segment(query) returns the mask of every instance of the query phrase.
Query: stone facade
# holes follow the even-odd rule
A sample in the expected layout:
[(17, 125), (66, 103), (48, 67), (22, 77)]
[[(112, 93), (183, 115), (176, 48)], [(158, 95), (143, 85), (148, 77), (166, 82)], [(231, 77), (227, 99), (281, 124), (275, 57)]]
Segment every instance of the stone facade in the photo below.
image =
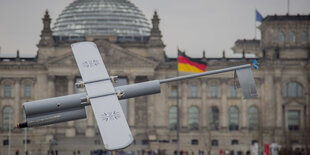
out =
[[(254, 142), (265, 143), (276, 143), (286, 146), (302, 147), (310, 142), (309, 131), (309, 119), (310, 114), (309, 101), (309, 52), (310, 16), (267, 16), (259, 27), (262, 33), (262, 40), (238, 40), (233, 48), (236, 53), (255, 53), (261, 69), (253, 71), (259, 96), (254, 99), (242, 100), (241, 90), (234, 91), (234, 72), (220, 74), (179, 82), (180, 128), (180, 140), (179, 149), (196, 154), (200, 152), (218, 154), (220, 150), (249, 152)], [(71, 51), (70, 44), (76, 42), (69, 39), (61, 39), (53, 36), (50, 27), (50, 18), (47, 11), (42, 21), (44, 25), (38, 47), (37, 57), (31, 58), (24, 58), (20, 57), (8, 58), (2, 57), (0, 63), (0, 122), (1, 126), (0, 135), (0, 154), (5, 154), (9, 151), (8, 142), (9, 138), (8, 119), (13, 125), (24, 120), (22, 106), (23, 102), (77, 93), (73, 85), (80, 77), (79, 71)], [(112, 36), (85, 36), (78, 41), (92, 41), (96, 43), (110, 75), (116, 75), (124, 79), (129, 84), (156, 79), (162, 79), (176, 76), (177, 64), (175, 58), (166, 58), (164, 51), (164, 45), (159, 27), (159, 19), (156, 11), (152, 21), (153, 26), (149, 38), (145, 40), (123, 42)], [(177, 147), (177, 132), (170, 127), (172, 118), (171, 107), (176, 105), (176, 98), (173, 94), (177, 83), (170, 83), (161, 85), (161, 93), (152, 95), (128, 99), (124, 104), (128, 104), (128, 121), (135, 139), (134, 143), (124, 150), (135, 150), (139, 155), (148, 150), (164, 150), (168, 154), (173, 154)], [(87, 107), (88, 119), (67, 122), (24, 130), (12, 128), (11, 133), (11, 155), (17, 152), (23, 154), (25, 148), (29, 154), (41, 155), (53, 152), (60, 154), (89, 154), (95, 150), (100, 150), (104, 148), (90, 107)], [(250, 63), (253, 58), (228, 58), (223, 54), (223, 58), (196, 58), (207, 63), (210, 70)], [(258, 110), (255, 129), (251, 130), (249, 118), (249, 110), (252, 106)], [(297, 114), (298, 123), (293, 125), (293, 130), (287, 127), (292, 124), (288, 120), (290, 113)], [(196, 119), (198, 115), (198, 123), (197, 128), (190, 128), (191, 121)], [(210, 122), (218, 117), (217, 125), (212, 129)], [(216, 107), (218, 115), (210, 115), (212, 107)], [(198, 113), (189, 114), (192, 107), (198, 109)], [(23, 145), (25, 135), (27, 139), (27, 146)], [(301, 33), (305, 33), (307, 39), (301, 38)], [(283, 42), (279, 32), (283, 33), (284, 38)], [(232, 113), (234, 109), (238, 109), (236, 113)], [(237, 125), (233, 123), (237, 120)]]

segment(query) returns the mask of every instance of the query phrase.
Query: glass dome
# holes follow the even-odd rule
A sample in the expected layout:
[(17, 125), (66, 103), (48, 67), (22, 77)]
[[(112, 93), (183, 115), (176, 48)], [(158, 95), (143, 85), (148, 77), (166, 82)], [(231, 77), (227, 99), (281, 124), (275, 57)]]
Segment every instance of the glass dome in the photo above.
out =
[(56, 20), (53, 29), (53, 36), (80, 36), (93, 35), (98, 36), (102, 35), (107, 36), (150, 36), (150, 26), (147, 20), (142, 12), (132, 3), (127, 0), (76, 0), (65, 8)]

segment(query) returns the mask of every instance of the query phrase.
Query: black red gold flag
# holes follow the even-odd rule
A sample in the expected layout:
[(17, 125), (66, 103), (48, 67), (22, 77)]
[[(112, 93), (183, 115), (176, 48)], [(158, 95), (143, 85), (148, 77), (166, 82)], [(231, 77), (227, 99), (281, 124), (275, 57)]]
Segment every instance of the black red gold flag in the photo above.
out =
[(207, 67), (207, 65), (203, 63), (195, 62), (189, 57), (185, 55), (186, 54), (178, 50), (178, 71), (181, 72), (195, 72), (193, 73), (205, 72)]

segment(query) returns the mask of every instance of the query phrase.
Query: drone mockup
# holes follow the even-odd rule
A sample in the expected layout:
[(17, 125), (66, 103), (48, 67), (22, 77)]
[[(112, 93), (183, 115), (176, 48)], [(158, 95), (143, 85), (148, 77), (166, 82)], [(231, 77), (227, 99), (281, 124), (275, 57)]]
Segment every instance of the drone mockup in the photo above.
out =
[(109, 76), (97, 47), (93, 42), (79, 42), (71, 45), (73, 53), (82, 77), (83, 81), (75, 84), (77, 87), (86, 88), (86, 93), (82, 93), (34, 101), (24, 103), (23, 105), (26, 116), (26, 122), (17, 124), (18, 128), (41, 126), (62, 122), (86, 118), (87, 117), (85, 107), (91, 104), (94, 114), (104, 145), (107, 150), (113, 150), (125, 148), (133, 142), (133, 137), (120, 104), (119, 100), (135, 97), (158, 93), (160, 93), (160, 84), (215, 74), (232, 71), (235, 71), (235, 77), (239, 79), (236, 86), (241, 87), (243, 96), (245, 99), (250, 98), (254, 98), (257, 96), (257, 92), (250, 64), (209, 71), (160, 80), (156, 80), (115, 87), (112, 84), (117, 80), (116, 76)]

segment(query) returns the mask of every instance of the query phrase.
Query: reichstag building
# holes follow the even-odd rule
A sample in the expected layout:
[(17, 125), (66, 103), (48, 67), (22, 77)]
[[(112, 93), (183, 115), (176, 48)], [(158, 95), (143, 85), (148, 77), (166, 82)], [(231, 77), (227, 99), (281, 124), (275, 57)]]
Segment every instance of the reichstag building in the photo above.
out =
[[(271, 15), (265, 17), (259, 27), (261, 34), (261, 40), (237, 40), (232, 48), (235, 53), (242, 53), (240, 58), (227, 58), (224, 51), (222, 56), (217, 58), (206, 58), (204, 53), (202, 58), (194, 58), (208, 64), (207, 70), (211, 70), (251, 63), (253, 59), (245, 56), (249, 53), (256, 55), (261, 69), (253, 71), (258, 92), (258, 97), (254, 99), (243, 100), (241, 91), (235, 89), (233, 72), (224, 73), (180, 82), (179, 96), (180, 114), (177, 116), (177, 82), (162, 85), (160, 94), (138, 97), (122, 101), (122, 106), (135, 139), (134, 143), (124, 150), (138, 155), (154, 153), (159, 154), (175, 154), (177, 147), (177, 117), (180, 117), (180, 131), (179, 148), (183, 154), (217, 154), (221, 151), (231, 154), (250, 154), (252, 150), (252, 144), (257, 143), (261, 146), (266, 143), (301, 149), (310, 144), (309, 126), (310, 122), (309, 92), (310, 84), (310, 43), (309, 39), (310, 29), (310, 15)], [(83, 92), (85, 90), (75, 88), (75, 83), (81, 80), (80, 74), (73, 56), (70, 44), (81, 41), (91, 41), (96, 43), (110, 75), (116, 75), (120, 77), (116, 85), (131, 84), (156, 79), (162, 79), (176, 76), (177, 64), (176, 58), (168, 58), (165, 53), (165, 47), (159, 27), (160, 21), (159, 15), (155, 11), (150, 24), (141, 11), (132, 3), (127, 0), (76, 0), (63, 10), (59, 17), (55, 19), (55, 24), (51, 25), (51, 18), (47, 11), (43, 16), (43, 28), (37, 45), (38, 49), (35, 57), (21, 57), (18, 51), (15, 57), (0, 57), (0, 154), (5, 155), (9, 150), (11, 155), (24, 154), (25, 149), (29, 155), (62, 155), (66, 154), (85, 155), (103, 152), (104, 148), (93, 115), (91, 107), (87, 107), (88, 118), (84, 119), (29, 129), (16, 129), (14, 125), (25, 120), (22, 104), (29, 101)]]

